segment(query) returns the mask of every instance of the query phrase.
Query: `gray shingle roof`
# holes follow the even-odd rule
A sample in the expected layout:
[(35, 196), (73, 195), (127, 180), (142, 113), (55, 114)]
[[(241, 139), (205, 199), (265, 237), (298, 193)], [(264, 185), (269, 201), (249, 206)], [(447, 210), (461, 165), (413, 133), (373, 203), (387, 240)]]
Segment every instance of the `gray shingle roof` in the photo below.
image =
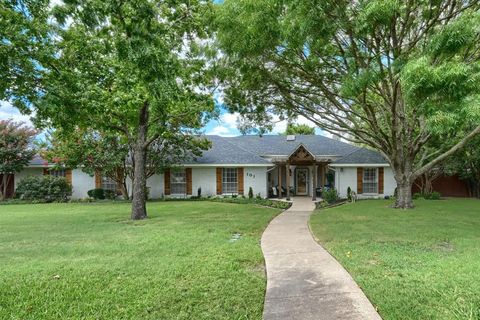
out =
[[(207, 135), (206, 138), (211, 141), (212, 145), (210, 149), (203, 152), (202, 156), (193, 161), (188, 162), (187, 164), (263, 164), (267, 165), (272, 164), (263, 156), (286, 156), (291, 154), (297, 149), (300, 144), (304, 145), (310, 152), (317, 156), (325, 156), (342, 157), (334, 162), (336, 164), (381, 164), (387, 163), (380, 153), (367, 149), (358, 147), (320, 135), (296, 135), (294, 141), (287, 141), (286, 136), (280, 135), (271, 135), (257, 136), (249, 135), (233, 137), (223, 137), (212, 135)], [(46, 165), (46, 161), (37, 155), (29, 164), (33, 166)]]
[(334, 162), (336, 164), (383, 164), (388, 163), (381, 154), (375, 151), (364, 148), (359, 148), (359, 149), (341, 158)]
[(320, 135), (296, 135), (294, 141), (287, 141), (286, 136), (280, 135), (270, 135), (258, 136), (250, 135), (231, 137), (224, 137), (208, 135), (204, 136), (212, 142), (212, 147), (203, 153), (194, 163), (201, 164), (268, 164), (271, 162), (261, 157), (268, 156), (286, 156), (291, 154), (297, 149), (300, 144), (304, 145), (310, 152), (317, 156), (332, 156), (343, 157), (335, 162), (339, 164), (370, 163), (387, 163), (378, 152), (358, 147)]
[(268, 165), (270, 163), (258, 155), (246, 149), (232, 141), (233, 138), (216, 136), (206, 136), (206, 138), (212, 142), (211, 148), (203, 152), (202, 156), (198, 158), (192, 163), (201, 164), (264, 164)]
[(33, 159), (29, 162), (29, 165), (34, 166), (46, 166), (48, 165), (48, 161), (44, 159), (39, 155), (35, 155)]
[(282, 135), (268, 135), (260, 136), (246, 135), (229, 138), (234, 144), (249, 150), (254, 153), (262, 156), (269, 155), (289, 155), (295, 151), (300, 144), (303, 144), (309, 151), (315, 155), (331, 155), (342, 156), (351, 153), (359, 148), (349, 144), (320, 135), (296, 135), (294, 141), (287, 141), (286, 136)]

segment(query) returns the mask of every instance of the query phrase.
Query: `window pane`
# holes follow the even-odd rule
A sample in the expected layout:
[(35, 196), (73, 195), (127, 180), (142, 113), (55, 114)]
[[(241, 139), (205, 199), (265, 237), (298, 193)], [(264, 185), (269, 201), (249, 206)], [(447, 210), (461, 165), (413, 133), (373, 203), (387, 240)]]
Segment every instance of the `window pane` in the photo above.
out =
[(363, 181), (363, 193), (378, 193), (377, 168), (364, 168)]
[(52, 170), (48, 171), (49, 173), (49, 175), (57, 177), (64, 177), (66, 176), (65, 169), (61, 169), (59, 170)]
[(186, 174), (185, 170), (181, 170), (177, 171), (171, 171), (171, 193), (174, 194), (185, 194), (186, 192)]
[(222, 190), (223, 194), (237, 194), (238, 192), (237, 168), (223, 168), (222, 183)]
[(108, 177), (102, 176), (101, 184), (101, 188), (105, 190), (117, 191), (116, 190), (116, 182), (112, 179)]

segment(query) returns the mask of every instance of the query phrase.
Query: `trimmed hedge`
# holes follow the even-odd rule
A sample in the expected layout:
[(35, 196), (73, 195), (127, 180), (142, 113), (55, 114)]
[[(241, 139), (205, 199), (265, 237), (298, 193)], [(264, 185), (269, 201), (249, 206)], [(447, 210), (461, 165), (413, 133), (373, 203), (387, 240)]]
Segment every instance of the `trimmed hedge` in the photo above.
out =
[(63, 202), (68, 200), (72, 193), (72, 188), (71, 186), (64, 177), (58, 177), (47, 175), (41, 176), (31, 176), (23, 178), (19, 183), (15, 194), (17, 199), (28, 201), (51, 202)]
[(107, 190), (100, 188), (95, 188), (97, 189), (92, 189), (87, 191), (87, 195), (91, 198), (95, 199), (96, 200), (102, 200), (106, 199), (111, 200), (115, 200), (117, 196), (116, 192), (111, 190)]
[(423, 198), (427, 200), (440, 200), (441, 196), (442, 195), (438, 192), (434, 192), (436, 191), (429, 193), (415, 193), (413, 196), (414, 201), (416, 199)]
[(105, 197), (105, 193), (104, 189), (100, 188), (95, 188), (97, 189), (92, 189), (87, 191), (87, 195), (91, 198), (92, 198), (96, 200), (103, 200), (107, 197)]
[(287, 209), (291, 206), (290, 202), (272, 200), (260, 198), (255, 198), (235, 197), (216, 197), (212, 198), (208, 198), (207, 200), (218, 202), (234, 203), (241, 204), (255, 204), (264, 206), (281, 209)]

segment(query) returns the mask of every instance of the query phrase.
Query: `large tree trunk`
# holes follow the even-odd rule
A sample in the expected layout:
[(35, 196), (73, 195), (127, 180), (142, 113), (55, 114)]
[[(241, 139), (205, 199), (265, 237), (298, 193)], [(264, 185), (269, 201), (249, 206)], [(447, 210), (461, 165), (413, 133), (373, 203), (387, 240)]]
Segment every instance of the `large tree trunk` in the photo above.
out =
[(4, 201), (6, 199), (7, 185), (8, 185), (7, 180), (7, 174), (2, 174), (1, 188), (0, 193), (0, 201)]
[(413, 180), (415, 180), (410, 177), (409, 179), (405, 174), (396, 174), (395, 177), (397, 184), (397, 188), (396, 201), (394, 205), (395, 208), (408, 209), (413, 208), (412, 190)]
[(134, 151), (134, 176), (133, 183), (132, 204), (131, 219), (136, 220), (144, 219), (147, 217), (146, 204), (146, 161), (147, 151), (146, 153), (147, 146), (146, 146), (148, 126), (148, 104), (146, 101), (139, 112), (139, 122), (137, 136)]
[(146, 175), (145, 168), (146, 152), (140, 148), (135, 150), (134, 181), (133, 179), (132, 207), (131, 218), (134, 220), (138, 220), (143, 219), (147, 217), (146, 206)]

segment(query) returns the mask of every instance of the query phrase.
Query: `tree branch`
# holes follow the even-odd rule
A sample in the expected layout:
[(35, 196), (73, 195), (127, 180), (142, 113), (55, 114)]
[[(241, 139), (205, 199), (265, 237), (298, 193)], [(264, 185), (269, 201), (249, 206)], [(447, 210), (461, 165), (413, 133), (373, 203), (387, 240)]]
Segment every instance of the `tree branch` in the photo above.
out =
[(455, 145), (447, 151), (434, 159), (427, 164), (422, 167), (414, 172), (413, 177), (417, 177), (423, 174), (437, 164), (452, 155), (459, 150), (465, 146), (467, 142), (479, 134), (480, 134), (480, 126), (477, 126), (476, 128)]

